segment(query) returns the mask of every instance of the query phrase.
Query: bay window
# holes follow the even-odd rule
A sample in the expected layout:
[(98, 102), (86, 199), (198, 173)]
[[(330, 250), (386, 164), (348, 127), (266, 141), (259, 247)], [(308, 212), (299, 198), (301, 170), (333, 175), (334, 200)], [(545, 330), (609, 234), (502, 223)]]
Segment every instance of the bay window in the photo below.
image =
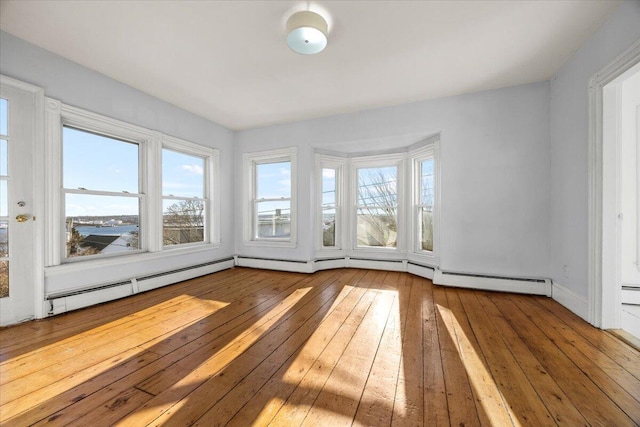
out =
[[(342, 253), (353, 258), (364, 257), (398, 259), (406, 259), (412, 262), (437, 265), (439, 213), (439, 136), (435, 135), (400, 152), (387, 154), (350, 156), (346, 154), (342, 157), (335, 155), (316, 154), (316, 255), (324, 259)], [(341, 202), (342, 199), (351, 201), (345, 208)], [(343, 243), (346, 236), (350, 237), (348, 243)], [(343, 175), (349, 179), (341, 179)]]

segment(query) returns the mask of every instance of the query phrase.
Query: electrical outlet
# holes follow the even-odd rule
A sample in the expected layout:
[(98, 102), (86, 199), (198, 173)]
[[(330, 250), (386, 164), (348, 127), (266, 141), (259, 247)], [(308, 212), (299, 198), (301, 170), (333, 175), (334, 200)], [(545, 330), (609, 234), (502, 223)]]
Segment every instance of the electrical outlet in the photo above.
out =
[(567, 264), (563, 265), (563, 274), (564, 278), (568, 278), (569, 276), (569, 268)]

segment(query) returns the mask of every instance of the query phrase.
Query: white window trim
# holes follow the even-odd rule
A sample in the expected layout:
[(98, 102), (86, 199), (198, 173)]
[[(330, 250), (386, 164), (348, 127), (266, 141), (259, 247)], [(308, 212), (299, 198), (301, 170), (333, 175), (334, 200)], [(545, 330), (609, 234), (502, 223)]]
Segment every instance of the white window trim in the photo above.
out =
[[(51, 250), (55, 265), (66, 263), (88, 262), (94, 260), (138, 254), (149, 251), (149, 230), (147, 224), (148, 213), (147, 208), (149, 173), (148, 151), (154, 136), (153, 132), (143, 128), (60, 103), (60, 112), (57, 122), (51, 124), (58, 127), (59, 137), (55, 148), (57, 161), (60, 166), (58, 174), (49, 178), (58, 182), (56, 191), (58, 201), (57, 220), (51, 225), (59, 229), (58, 239)], [(63, 232), (65, 225), (65, 207), (62, 199), (67, 192), (63, 186), (62, 130), (65, 125), (70, 127), (118, 139), (137, 143), (139, 147), (139, 190), (135, 196), (141, 201), (139, 213), (140, 229), (139, 240), (140, 248), (120, 254), (103, 254), (86, 257), (65, 258), (66, 244)], [(91, 191), (85, 194), (96, 194), (101, 192)]]
[[(407, 228), (405, 218), (405, 196), (406, 192), (404, 188), (406, 184), (405, 173), (405, 153), (379, 155), (360, 157), (350, 159), (349, 166), (349, 174), (350, 178), (349, 189), (350, 205), (349, 220), (350, 252), (357, 255), (362, 255), (367, 253), (374, 254), (379, 254), (384, 253), (391, 254), (402, 253), (406, 252), (406, 236)], [(359, 247), (357, 244), (357, 191), (356, 187), (358, 182), (357, 175), (357, 169), (364, 168), (387, 167), (392, 166), (397, 167), (397, 220), (397, 240), (395, 248), (383, 247)]]
[[(243, 198), (243, 241), (246, 246), (284, 247), (289, 248), (297, 247), (297, 150), (294, 146), (289, 148), (249, 153), (243, 153), (243, 177), (244, 181), (243, 186), (244, 193)], [(287, 161), (291, 163), (291, 231), (290, 238), (286, 239), (278, 238), (255, 238), (254, 209), (254, 198), (256, 187), (256, 170), (255, 165), (263, 163), (274, 163), (280, 161)]]
[[(430, 264), (439, 262), (440, 236), (440, 168), (440, 147), (439, 138), (431, 138), (427, 141), (427, 145), (414, 150), (408, 153), (410, 159), (412, 163), (411, 176), (412, 187), (411, 192), (411, 200), (410, 219), (411, 225), (410, 242), (411, 254), (420, 257), (415, 259), (427, 260)], [(433, 218), (433, 251), (425, 251), (421, 249), (421, 242), (419, 237), (420, 225), (417, 214), (417, 208), (420, 204), (420, 162), (432, 158), (434, 162), (434, 202), (432, 214)]]
[[(316, 256), (320, 257), (335, 256), (340, 256), (346, 254), (348, 221), (347, 219), (349, 210), (345, 202), (345, 182), (346, 176), (345, 172), (347, 161), (345, 158), (320, 154), (316, 154), (315, 168), (317, 177), (316, 182), (316, 216), (315, 226)], [(336, 212), (335, 241), (336, 245), (332, 247), (323, 247), (323, 237), (322, 218), (323, 214), (322, 203), (322, 170), (325, 168), (336, 170), (335, 182), (336, 190)]]
[[(64, 104), (52, 98), (45, 98), (45, 174), (47, 178), (45, 186), (46, 209), (45, 224), (45, 267), (69, 271), (82, 270), (107, 263), (116, 262), (120, 258), (153, 258), (169, 251), (162, 248), (161, 155), (163, 143), (184, 152), (207, 153), (210, 174), (207, 178), (211, 207), (209, 243), (196, 246), (184, 245), (171, 249), (171, 253), (195, 253), (220, 247), (219, 232), (219, 154), (218, 150), (182, 140), (161, 133)], [(142, 203), (139, 214), (142, 227), (140, 238), (141, 250), (133, 251), (121, 254), (105, 254), (100, 256), (67, 260), (63, 255), (66, 249), (63, 232), (65, 219), (64, 214), (62, 172), (62, 129), (64, 125), (138, 143), (140, 144), (140, 190), (140, 194), (146, 199), (146, 203)]]
[[(368, 155), (360, 153), (357, 157), (351, 157), (346, 153), (342, 157), (340, 153), (325, 154), (316, 152), (315, 176), (316, 205), (314, 210), (316, 214), (315, 223), (315, 254), (318, 259), (334, 256), (360, 257), (374, 259), (402, 259), (432, 266), (439, 266), (440, 257), (441, 197), (440, 135), (436, 134), (406, 148), (384, 154)], [(399, 164), (398, 201), (398, 244), (396, 248), (356, 247), (356, 212), (357, 184), (356, 169), (362, 167), (390, 166)], [(321, 205), (322, 201), (322, 179), (321, 175), (323, 167), (341, 167), (342, 181), (336, 186), (343, 208), (340, 216), (342, 220), (342, 230), (336, 238), (341, 240), (342, 246), (340, 250), (322, 247)], [(419, 177), (416, 172), (416, 165), (427, 156), (434, 158), (434, 168), (433, 251), (429, 252), (418, 249), (419, 241), (418, 232), (420, 227), (413, 213), (416, 208), (417, 193)]]
[[(159, 169), (160, 173), (158, 193), (160, 194), (156, 208), (159, 209), (159, 214), (153, 217), (159, 222), (156, 225), (156, 236), (160, 241), (155, 243), (163, 250), (168, 251), (172, 251), (190, 247), (198, 247), (212, 244), (219, 245), (219, 219), (220, 215), (219, 192), (219, 180), (217, 175), (219, 170), (219, 150), (202, 146), (174, 137), (162, 135), (161, 140)], [(204, 242), (189, 243), (169, 246), (164, 246), (162, 241), (163, 231), (163, 226), (162, 222), (164, 193), (162, 195), (162, 180), (161, 159), (162, 149), (166, 149), (164, 148), (185, 154), (204, 158), (205, 168), (205, 174), (204, 178), (205, 208), (206, 215), (204, 227)]]

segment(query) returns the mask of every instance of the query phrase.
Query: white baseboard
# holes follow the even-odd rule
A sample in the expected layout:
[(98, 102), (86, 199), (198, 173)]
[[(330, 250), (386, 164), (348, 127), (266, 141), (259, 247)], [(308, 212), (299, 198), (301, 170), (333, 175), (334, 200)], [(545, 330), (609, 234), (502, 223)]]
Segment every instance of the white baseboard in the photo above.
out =
[(312, 262), (303, 262), (280, 260), (235, 256), (237, 266), (255, 268), (273, 270), (306, 273), (313, 273), (314, 271)]
[(407, 272), (412, 274), (433, 280), (434, 276), (435, 269), (411, 263), (408, 263), (407, 268)]
[(552, 285), (552, 298), (559, 303), (583, 319), (588, 321), (588, 301), (586, 297), (577, 294), (559, 283), (554, 282)]
[(347, 258), (347, 267), (356, 268), (379, 270), (390, 271), (396, 271), (407, 272), (406, 262), (402, 261), (375, 260), (369, 259), (361, 259)]
[(640, 305), (640, 287), (634, 287), (628, 286), (630, 287), (623, 287), (621, 294), (621, 300), (623, 304), (629, 304)]
[(234, 259), (228, 259), (220, 262), (182, 270), (165, 274), (160, 274), (145, 278), (138, 279), (134, 278), (117, 285), (89, 290), (68, 295), (55, 296), (48, 300), (44, 301), (44, 312), (48, 316), (55, 315), (74, 310), (122, 298), (142, 292), (224, 270), (234, 266)]
[(622, 329), (627, 332), (635, 336), (636, 338), (640, 339), (640, 306), (623, 304), (622, 303), (621, 316)]
[(502, 277), (495, 277), (480, 275), (461, 274), (444, 272), (436, 268), (433, 283), (438, 285), (476, 289), (493, 291), (510, 292), (527, 294), (551, 296), (551, 281), (547, 279), (525, 279)]

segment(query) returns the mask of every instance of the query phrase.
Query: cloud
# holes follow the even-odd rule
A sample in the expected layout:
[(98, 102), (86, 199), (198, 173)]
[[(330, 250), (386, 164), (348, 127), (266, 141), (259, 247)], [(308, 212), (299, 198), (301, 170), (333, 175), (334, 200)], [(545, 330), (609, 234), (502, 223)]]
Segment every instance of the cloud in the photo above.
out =
[(335, 176), (335, 169), (323, 169), (323, 170), (322, 174), (323, 178), (334, 178)]
[(192, 165), (184, 164), (186, 165), (182, 165), (182, 170), (186, 171), (186, 172), (202, 176), (203, 174), (203, 168), (199, 165), (196, 164)]

